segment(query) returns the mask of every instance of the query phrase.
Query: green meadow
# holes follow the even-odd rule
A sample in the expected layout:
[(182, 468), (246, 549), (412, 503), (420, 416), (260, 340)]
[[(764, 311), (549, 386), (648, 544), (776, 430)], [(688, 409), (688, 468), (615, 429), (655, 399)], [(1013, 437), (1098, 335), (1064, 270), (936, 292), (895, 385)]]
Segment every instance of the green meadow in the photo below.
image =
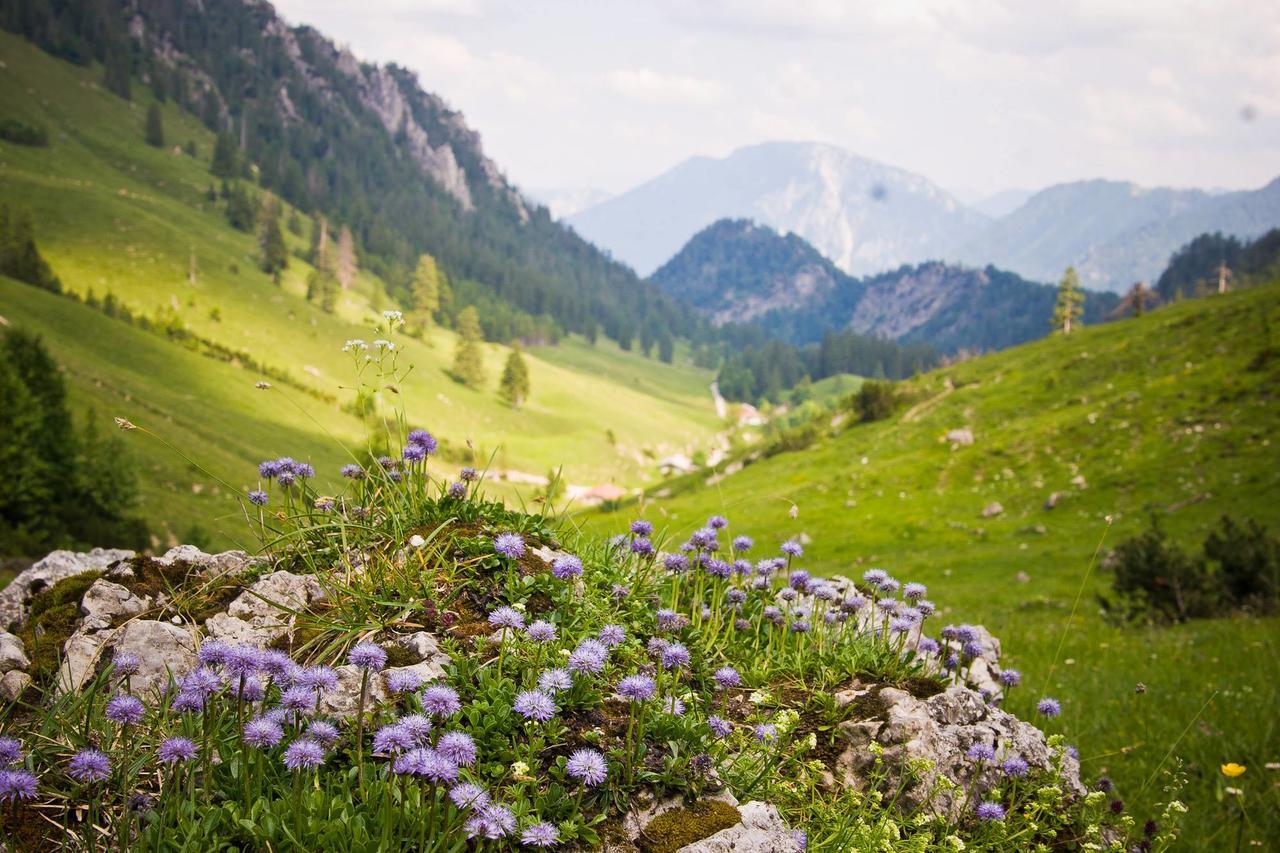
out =
[[(1116, 626), (1104, 619), (1098, 597), (1109, 592), (1110, 576), (1100, 559), (1111, 546), (1143, 529), (1154, 516), (1180, 544), (1195, 550), (1223, 513), (1280, 528), (1280, 339), (1280, 284), (1174, 305), (1143, 316), (1044, 340), (935, 371), (900, 386), (905, 399), (890, 420), (861, 424), (823, 422), (823, 434), (810, 448), (759, 460), (710, 486), (692, 476), (666, 485), (673, 497), (583, 518), (589, 528), (616, 532), (638, 510), (680, 538), (716, 512), (730, 517), (732, 532), (751, 534), (766, 554), (794, 535), (806, 542), (805, 567), (827, 574), (859, 575), (873, 565), (927, 584), (945, 622), (981, 622), (1003, 640), (1006, 663), (1026, 674), (1006, 705), (1018, 715), (1032, 716), (1040, 696), (1060, 698), (1064, 714), (1048, 724), (1078, 746), (1087, 775), (1114, 779), (1118, 795), (1141, 821), (1163, 795), (1164, 771), (1181, 765), (1187, 775), (1187, 849), (1233, 849), (1242, 803), (1246, 811), (1244, 839), (1273, 845), (1280, 836), (1280, 722), (1280, 620), (1251, 618), (1195, 621), (1175, 626)], [(1221, 763), (1245, 763), (1249, 771), (1232, 782), (1245, 796), (1224, 796)], [(973, 445), (952, 445), (944, 435), (963, 426), (973, 430)], [(998, 501), (1004, 511), (985, 518), (982, 510)]]

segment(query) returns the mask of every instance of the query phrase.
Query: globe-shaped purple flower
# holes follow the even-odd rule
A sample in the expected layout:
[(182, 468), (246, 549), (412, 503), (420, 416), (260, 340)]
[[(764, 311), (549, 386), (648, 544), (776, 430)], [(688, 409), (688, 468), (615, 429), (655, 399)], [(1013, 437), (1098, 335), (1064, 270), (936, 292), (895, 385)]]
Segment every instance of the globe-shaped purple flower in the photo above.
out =
[(305, 737), (294, 741), (286, 748), (283, 759), (286, 768), (294, 771), (312, 769), (321, 766), (326, 758), (323, 746), (315, 741)]
[(598, 635), (599, 641), (609, 648), (614, 648), (622, 644), (625, 640), (626, 632), (622, 625), (610, 624), (604, 626), (600, 631)]
[(0, 767), (8, 768), (23, 762), (23, 754), (21, 742), (14, 738), (10, 737), (0, 737)]
[(588, 638), (583, 640), (571, 654), (568, 661), (568, 667), (571, 671), (592, 674), (597, 674), (603, 670), (608, 656), (608, 648), (595, 639)]
[(630, 523), (630, 532), (637, 536), (649, 537), (653, 531), (653, 527), (651, 523), (646, 520), (638, 519)]
[(604, 782), (608, 771), (606, 760), (600, 752), (593, 749), (585, 748), (576, 750), (571, 754), (566, 764), (566, 771), (568, 775), (579, 781), (586, 787), (594, 787)]
[(421, 695), (422, 708), (431, 715), (442, 718), (447, 718), (461, 711), (461, 704), (458, 694), (453, 688), (443, 685), (431, 685), (424, 689)]
[(67, 772), (74, 780), (83, 783), (100, 782), (105, 780), (110, 776), (111, 770), (110, 761), (106, 754), (94, 748), (87, 748), (79, 751), (68, 761)]
[(127, 694), (118, 694), (107, 702), (104, 715), (108, 720), (119, 725), (134, 725), (141, 721), (145, 713), (145, 707), (141, 701), (135, 697)]
[(538, 688), (552, 694), (558, 691), (567, 690), (572, 686), (572, 678), (569, 670), (562, 668), (557, 668), (543, 671), (538, 678)]
[(438, 446), (438, 442), (432, 434), (424, 429), (414, 429), (409, 432), (407, 436), (407, 443), (416, 446), (421, 447), (426, 454), (431, 454), (436, 452)]
[(522, 629), (524, 625), (524, 617), (520, 612), (509, 606), (502, 606), (491, 612), (488, 617), (488, 622), (497, 627), (505, 629)]
[(0, 772), (0, 802), (13, 802), (34, 799), (38, 793), (38, 778), (33, 774), (24, 770), (5, 770)]
[(995, 750), (991, 745), (983, 743), (975, 743), (968, 748), (966, 754), (969, 759), (982, 762), (995, 760)]
[(1018, 756), (1014, 756), (1007, 759), (1001, 763), (1000, 767), (1002, 771), (1007, 777), (1014, 778), (1019, 778), (1025, 776), (1029, 770), (1029, 765), (1025, 760)]
[(387, 653), (377, 644), (370, 642), (361, 642), (354, 645), (350, 651), (348, 659), (350, 664), (358, 668), (371, 671), (379, 671), (386, 667), (387, 659)]
[(157, 749), (157, 756), (159, 761), (166, 764), (176, 764), (183, 763), (193, 760), (198, 752), (195, 743), (189, 739), (182, 737), (170, 737), (162, 742)]
[(518, 693), (513, 704), (513, 709), (527, 720), (545, 722), (553, 718), (556, 713), (556, 707), (550, 695), (539, 690), (532, 690)]
[(985, 801), (978, 804), (974, 812), (980, 821), (991, 822), (1002, 821), (1005, 817), (1005, 809), (1001, 804), (989, 801)]
[(411, 730), (397, 722), (380, 727), (374, 734), (373, 745), (374, 755), (395, 755), (412, 749), (418, 744)]
[(719, 689), (726, 689), (741, 686), (741, 677), (738, 671), (732, 667), (728, 666), (724, 666), (716, 670), (713, 677)]
[(669, 571), (675, 574), (681, 574), (687, 571), (689, 567), (689, 560), (684, 554), (668, 554), (663, 557), (663, 565)]
[(263, 748), (272, 747), (276, 745), (283, 739), (284, 733), (282, 726), (278, 723), (264, 718), (255, 718), (246, 724), (244, 730), (244, 742), (252, 747)]
[(526, 634), (530, 640), (540, 643), (547, 643), (555, 640), (557, 635), (557, 630), (554, 624), (544, 620), (539, 620), (529, 625)]
[(436, 745), (436, 751), (461, 767), (469, 767), (474, 765), (477, 759), (477, 749), (474, 739), (466, 732), (452, 731), (441, 735)]
[(638, 674), (625, 677), (617, 684), (617, 694), (627, 700), (635, 702), (640, 701), (647, 701), (653, 698), (656, 692), (656, 686), (654, 680), (648, 676)]
[(137, 673), (140, 665), (140, 661), (137, 655), (126, 651), (118, 651), (113, 655), (112, 664), (115, 674), (123, 676), (129, 676)]
[(449, 793), (449, 798), (457, 808), (481, 808), (489, 802), (489, 796), (485, 790), (474, 783), (465, 782), (453, 786)]
[(521, 836), (521, 844), (527, 847), (542, 848), (554, 847), (559, 842), (559, 831), (555, 825), (545, 822), (539, 822), (526, 827)]
[(1061, 706), (1057, 699), (1046, 697), (1040, 700), (1037, 705), (1037, 711), (1042, 715), (1049, 718), (1057, 717), (1061, 712)]
[(516, 559), (524, 555), (525, 549), (525, 544), (522, 537), (516, 533), (504, 533), (497, 536), (493, 541), (493, 546), (496, 553), (511, 559)]
[(402, 694), (414, 692), (421, 686), (422, 679), (415, 671), (408, 669), (395, 669), (386, 674), (385, 679), (388, 690), (395, 694)]
[(555, 578), (562, 580), (568, 580), (583, 575), (583, 564), (578, 557), (571, 555), (563, 555), (553, 558), (551, 572)]
[(708, 717), (708, 725), (714, 737), (718, 739), (722, 739), (728, 736), (732, 730), (732, 724), (728, 721), (716, 715), (712, 715)]
[(1004, 686), (1011, 688), (1020, 684), (1022, 677), (1020, 671), (1013, 669), (1003, 669), (999, 675), (999, 679)]
[(687, 648), (682, 644), (678, 642), (674, 642), (667, 645), (661, 654), (661, 664), (664, 669), (672, 670), (687, 667), (690, 661), (690, 654)]
[(317, 720), (310, 723), (306, 730), (306, 736), (316, 741), (326, 747), (330, 747), (338, 740), (340, 733), (337, 727), (331, 723), (321, 720)]

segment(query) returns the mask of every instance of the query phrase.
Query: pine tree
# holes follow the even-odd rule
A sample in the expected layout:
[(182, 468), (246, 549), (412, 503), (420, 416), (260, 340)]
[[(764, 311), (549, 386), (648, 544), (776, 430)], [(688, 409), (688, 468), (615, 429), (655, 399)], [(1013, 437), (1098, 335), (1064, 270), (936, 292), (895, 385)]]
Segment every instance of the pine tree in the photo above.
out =
[(131, 96), (131, 58), (129, 44), (125, 43), (111, 46), (106, 57), (104, 71), (104, 84), (107, 89), (125, 100), (129, 100)]
[(259, 262), (262, 270), (278, 279), (279, 272), (288, 266), (288, 254), (279, 222), (280, 213), (279, 204), (273, 195), (267, 193), (260, 208), (258, 238), (260, 254)]
[(1084, 294), (1081, 290), (1078, 276), (1073, 267), (1068, 267), (1059, 283), (1056, 302), (1052, 320), (1052, 327), (1068, 336), (1075, 326), (1083, 325), (1079, 321), (1083, 313)]
[(339, 289), (337, 278), (329, 268), (315, 268), (308, 277), (307, 299), (317, 303), (324, 311), (332, 313), (336, 306)]
[(227, 198), (226, 216), (232, 227), (245, 232), (252, 232), (256, 223), (257, 217), (255, 201), (238, 181), (231, 188)]
[(409, 314), (409, 323), (415, 331), (420, 332), (429, 326), (440, 307), (440, 272), (434, 258), (428, 254), (422, 254), (419, 258), (410, 287), (411, 308)]
[(358, 268), (357, 258), (353, 235), (349, 227), (344, 224), (339, 233), (335, 271), (338, 280), (343, 290), (348, 290), (355, 279)]
[(156, 147), (162, 147), (164, 143), (164, 135), (161, 112), (158, 104), (153, 101), (149, 106), (147, 111), (144, 137), (147, 144)]
[(458, 338), (453, 369), (455, 379), (472, 388), (478, 388), (484, 383), (483, 355), (481, 344), (482, 335), (477, 312), (473, 306), (467, 306), (458, 314), (457, 327)]
[(530, 390), (530, 380), (527, 365), (524, 360), (518, 342), (512, 348), (505, 365), (500, 381), (499, 392), (501, 397), (514, 408), (518, 409), (528, 397)]
[(220, 132), (216, 139), (210, 167), (210, 172), (215, 176), (227, 179), (236, 176), (238, 169), (238, 155), (233, 141), (229, 135)]

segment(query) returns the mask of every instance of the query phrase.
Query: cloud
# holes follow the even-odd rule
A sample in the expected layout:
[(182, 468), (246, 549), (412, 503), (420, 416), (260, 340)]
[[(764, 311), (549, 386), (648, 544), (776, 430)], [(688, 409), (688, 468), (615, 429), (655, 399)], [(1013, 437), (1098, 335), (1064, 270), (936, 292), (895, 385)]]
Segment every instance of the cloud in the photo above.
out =
[(658, 104), (709, 104), (719, 100), (723, 91), (721, 84), (713, 80), (677, 74), (660, 73), (649, 68), (615, 70), (609, 73), (606, 78), (612, 91), (625, 97), (642, 102)]

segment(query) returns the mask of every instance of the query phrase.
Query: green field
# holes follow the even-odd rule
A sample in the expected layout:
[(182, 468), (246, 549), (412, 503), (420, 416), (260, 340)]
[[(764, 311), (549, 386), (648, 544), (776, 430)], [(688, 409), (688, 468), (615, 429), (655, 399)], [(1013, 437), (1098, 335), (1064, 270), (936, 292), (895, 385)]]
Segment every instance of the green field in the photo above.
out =
[[(250, 476), (258, 458), (283, 452), (329, 464), (343, 457), (338, 443), (355, 445), (363, 430), (339, 405), (351, 401), (352, 361), (340, 349), (347, 338), (373, 339), (373, 325), (388, 304), (382, 282), (363, 272), (330, 315), (305, 300), (308, 263), (294, 255), (279, 287), (257, 268), (255, 235), (235, 231), (205, 197), (213, 138), (205, 128), (171, 102), (162, 106), (167, 147), (160, 149), (143, 144), (143, 120), (150, 95), (139, 85), (131, 104), (100, 88), (101, 70), (61, 63), (14, 36), (0, 33), (0, 114), (48, 128), (50, 147), (33, 149), (0, 141), (0, 198), (11, 208), (33, 212), (40, 249), (69, 293), (113, 294), (136, 314), (163, 319), (291, 377), (274, 398), (252, 393), (257, 374), (187, 350), (179, 343), (11, 281), (0, 286), (0, 317), (43, 333), (71, 380), (74, 400), (95, 406), (99, 417), (126, 415), (142, 423), (149, 415), (169, 438), (235, 484)], [(619, 350), (611, 341), (591, 346), (577, 338), (527, 353), (533, 393), (525, 406), (515, 412), (497, 396), (497, 383), (508, 349), (486, 344), (487, 387), (474, 391), (448, 378), (455, 345), (453, 332), (435, 327), (423, 341), (400, 337), (400, 366), (414, 366), (395, 398), (385, 392), (387, 410), (402, 403), (413, 425), (424, 425), (458, 449), (469, 441), (481, 459), (493, 458), (493, 467), (542, 475), (562, 465), (568, 483), (641, 485), (656, 476), (653, 459), (704, 447), (721, 428), (708, 387), (713, 373), (691, 366), (683, 356), (673, 366)], [(179, 537), (196, 522), (209, 531), (236, 507), (180, 462), (162, 459), (150, 448), (138, 461), (147, 470), (144, 507), (161, 541)], [(285, 232), (292, 251), (303, 252), (307, 238)], [(302, 418), (281, 398), (292, 396), (310, 417)], [(176, 146), (194, 141), (197, 157), (187, 156)], [(309, 431), (283, 426), (290, 415)], [(187, 277), (194, 257), (195, 282)]]
[[(1166, 627), (1112, 627), (1102, 620), (1096, 594), (1108, 590), (1110, 575), (1090, 562), (1100, 541), (1104, 549), (1139, 531), (1153, 513), (1180, 542), (1195, 548), (1223, 512), (1280, 528), (1280, 340), (1280, 284), (1177, 305), (1144, 316), (1038, 342), (943, 369), (902, 385), (909, 399), (890, 420), (848, 427), (806, 449), (755, 462), (710, 488), (692, 480), (669, 484), (675, 497), (652, 501), (643, 511), (679, 537), (719, 512), (770, 552), (788, 536), (808, 536), (805, 566), (826, 573), (859, 574), (872, 565), (929, 585), (946, 621), (980, 621), (1003, 639), (1007, 664), (1024, 670), (1027, 684), (1008, 699), (1011, 710), (1027, 716), (1043, 694), (1061, 698), (1065, 712), (1057, 722), (1079, 748), (1087, 774), (1114, 778), (1120, 795), (1141, 818), (1161, 795), (1159, 769), (1184, 759), (1189, 775), (1187, 849), (1233, 849), (1238, 802), (1223, 795), (1219, 764), (1234, 760), (1250, 768), (1239, 780), (1249, 817), (1244, 839), (1280, 843), (1280, 773), (1264, 766), (1280, 760), (1280, 620), (1242, 617)], [(586, 517), (587, 527), (615, 532), (637, 508)], [(953, 447), (943, 435), (965, 425), (975, 433), (974, 445)], [(1004, 506), (998, 517), (980, 517), (992, 501)], [(1043, 507), (1052, 491), (1061, 494), (1055, 509)]]

